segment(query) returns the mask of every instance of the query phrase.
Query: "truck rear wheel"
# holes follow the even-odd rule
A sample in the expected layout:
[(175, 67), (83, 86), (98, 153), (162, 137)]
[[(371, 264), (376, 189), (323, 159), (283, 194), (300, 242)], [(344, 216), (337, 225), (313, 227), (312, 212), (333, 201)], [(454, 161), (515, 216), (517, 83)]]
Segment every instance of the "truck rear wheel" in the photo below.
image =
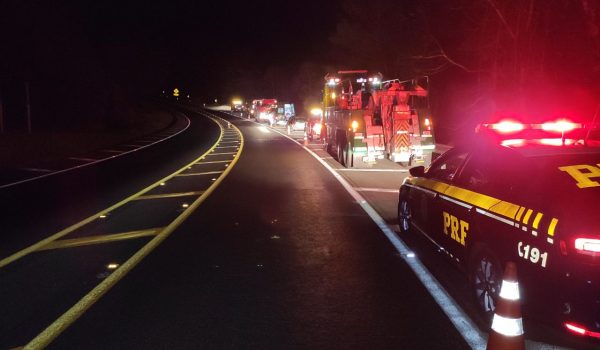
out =
[(348, 141), (343, 148), (342, 153), (343, 153), (343, 157), (342, 157), (344, 161), (343, 165), (347, 167), (352, 167), (353, 165), (353, 154), (351, 145)]
[(337, 157), (339, 162), (342, 166), (346, 166), (345, 159), (345, 154), (344, 149), (345, 149), (342, 143), (338, 143), (337, 146)]

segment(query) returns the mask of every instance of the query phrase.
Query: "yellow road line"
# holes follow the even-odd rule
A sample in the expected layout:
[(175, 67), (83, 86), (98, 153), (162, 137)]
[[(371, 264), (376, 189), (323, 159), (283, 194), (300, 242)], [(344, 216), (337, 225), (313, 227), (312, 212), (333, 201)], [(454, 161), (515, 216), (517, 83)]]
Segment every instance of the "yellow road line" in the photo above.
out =
[(220, 161), (201, 161), (194, 164), (195, 165), (209, 164), (222, 163), (228, 163), (232, 161), (230, 160), (222, 160)]
[(214, 153), (208, 154), (208, 156), (221, 155), (232, 155), (237, 153), (235, 152), (222, 152), (218, 153)]
[(144, 195), (140, 196), (132, 200), (146, 200), (153, 199), (172, 198), (188, 196), (193, 196), (200, 195), (205, 191), (190, 191), (192, 192), (188, 192), (170, 193), (164, 194)]
[[(243, 149), (244, 139), (242, 134), (237, 127), (233, 126), (238, 131), (242, 141), (239, 149), (231, 164), (203, 194), (198, 198), (172, 222), (130, 258), (93, 289), (79, 301), (25, 346), (25, 349), (40, 349), (45, 347), (64, 331), (130, 271), (145, 257), (151, 252), (179, 226), (190, 216), (192, 212), (202, 204), (212, 193), (216, 189), (238, 161)], [(219, 123), (221, 130), (221, 137), (223, 133), (223, 126)], [(215, 121), (214, 117), (208, 117)]]
[(122, 233), (103, 235), (98, 235), (73, 239), (57, 240), (52, 242), (45, 246), (40, 248), (39, 251), (50, 250), (55, 249), (77, 247), (82, 246), (99, 244), (132, 239), (157, 235), (163, 228), (154, 228), (152, 229), (131, 231)]
[(182, 173), (177, 175), (178, 177), (193, 176), (209, 175), (214, 174), (220, 174), (224, 171), (212, 171), (208, 172), (192, 173)]
[(186, 170), (192, 165), (211, 153), (214, 149), (221, 141), (223, 137), (223, 127), (219, 124), (221, 132), (217, 141), (213, 146), (202, 155), (187, 165), (175, 172), (151, 185), (128, 197), (108, 208), (93, 215), (46, 238), (5, 258), (0, 261), (0, 269), (11, 263), (35, 251), (51, 242), (71, 233), (104, 215), (118, 208), (140, 196), (172, 178), (178, 174)]

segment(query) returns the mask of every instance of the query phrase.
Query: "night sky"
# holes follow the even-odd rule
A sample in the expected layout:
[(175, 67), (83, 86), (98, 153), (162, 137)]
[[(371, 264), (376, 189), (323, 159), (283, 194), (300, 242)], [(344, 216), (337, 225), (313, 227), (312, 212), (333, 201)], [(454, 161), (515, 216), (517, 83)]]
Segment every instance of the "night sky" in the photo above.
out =
[(409, 79), (429, 76), (433, 117), (455, 120), (454, 127), (466, 121), (471, 122), (495, 110), (525, 107), (536, 110), (555, 108), (558, 101), (583, 106), (587, 116), (598, 102), (600, 74), (600, 4), (594, 1), (572, 0), (517, 2), (509, 0), (437, 0), (403, 1), (398, 0), (269, 2), (187, 1), (60, 1), (6, 0), (0, 12), (0, 87), (7, 114), (18, 114), (23, 98), (22, 85), (29, 81), (36, 109), (53, 121), (84, 113), (92, 118), (116, 113), (136, 98), (154, 96), (177, 87), (197, 101), (227, 100), (234, 96), (246, 98), (272, 97), (295, 102), (300, 106), (318, 102), (323, 76), (330, 70), (363, 68), (382, 72), (385, 78)]

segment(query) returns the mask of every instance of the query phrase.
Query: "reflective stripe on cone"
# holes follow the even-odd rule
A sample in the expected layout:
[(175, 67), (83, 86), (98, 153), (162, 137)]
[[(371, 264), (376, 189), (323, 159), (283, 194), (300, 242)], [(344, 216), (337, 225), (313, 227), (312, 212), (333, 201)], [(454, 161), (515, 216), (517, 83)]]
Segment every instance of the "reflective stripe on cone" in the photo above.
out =
[(508, 262), (504, 274), (500, 293), (492, 323), (487, 345), (487, 350), (494, 350), (498, 349), (509, 350), (525, 350), (524, 339), (524, 332), (520, 307), (520, 296), (517, 278), (516, 265), (512, 262)]

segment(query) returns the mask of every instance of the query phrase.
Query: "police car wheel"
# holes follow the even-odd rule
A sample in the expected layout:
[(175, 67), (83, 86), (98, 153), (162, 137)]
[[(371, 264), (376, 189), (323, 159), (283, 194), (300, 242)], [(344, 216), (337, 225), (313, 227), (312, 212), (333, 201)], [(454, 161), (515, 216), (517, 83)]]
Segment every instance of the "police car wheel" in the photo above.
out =
[(410, 207), (407, 201), (403, 199), (399, 202), (398, 209), (398, 219), (400, 231), (403, 233), (407, 233), (410, 229), (410, 224), (411, 216)]
[(471, 259), (470, 276), (472, 288), (480, 311), (486, 318), (491, 318), (495, 310), (502, 279), (502, 272), (499, 260), (486, 248), (479, 248), (475, 253)]

